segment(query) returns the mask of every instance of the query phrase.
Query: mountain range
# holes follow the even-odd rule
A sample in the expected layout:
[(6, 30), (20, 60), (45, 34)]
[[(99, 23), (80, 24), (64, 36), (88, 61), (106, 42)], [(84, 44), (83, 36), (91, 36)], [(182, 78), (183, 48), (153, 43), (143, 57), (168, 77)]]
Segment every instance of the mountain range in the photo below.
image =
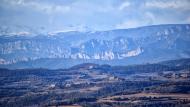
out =
[(157, 25), (126, 29), (119, 29), (107, 31), (85, 32), (79, 32), (75, 31), (69, 32), (63, 32), (44, 34), (40, 34), (36, 36), (24, 35), (0, 35), (0, 67), (12, 69), (17, 68), (49, 68), (53, 69), (62, 68), (67, 68), (77, 64), (84, 63), (91, 63), (104, 64), (119, 65), (140, 64), (157, 62), (161, 61), (177, 59), (186, 58), (190, 58), (190, 24), (170, 24), (166, 25)]

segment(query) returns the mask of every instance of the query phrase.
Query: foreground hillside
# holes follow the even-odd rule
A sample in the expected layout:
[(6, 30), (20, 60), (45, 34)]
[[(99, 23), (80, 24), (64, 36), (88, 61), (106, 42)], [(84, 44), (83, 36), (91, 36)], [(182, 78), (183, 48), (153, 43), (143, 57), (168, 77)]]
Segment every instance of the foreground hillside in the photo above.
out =
[(130, 29), (122, 29), (106, 31), (88, 32), (63, 32), (52, 34), (32, 36), (28, 35), (4, 35), (0, 37), (0, 67), (5, 68), (41, 68), (39, 67), (46, 68), (56, 69), (61, 68), (68, 68), (74, 65), (81, 63), (94, 63), (103, 64), (118, 65), (139, 64), (157, 62), (165, 60), (177, 59), (182, 58), (190, 58), (190, 24), (178, 24), (176, 25), (159, 25), (143, 27), (136, 28)]
[(190, 107), (190, 59), (181, 59), (177, 60), (168, 61), (152, 64), (137, 65), (127, 66), (120, 66), (100, 65), (91, 63), (87, 63), (74, 66), (68, 69), (59, 69), (55, 70), (41, 69), (18, 69), (16, 70), (0, 69), (0, 106), (5, 107), (11, 107), (32, 106), (36, 107), (41, 106), (48, 106), (79, 107), (83, 106), (92, 107), (138, 107), (140, 106), (145, 107), (161, 107), (165, 106), (170, 107)]

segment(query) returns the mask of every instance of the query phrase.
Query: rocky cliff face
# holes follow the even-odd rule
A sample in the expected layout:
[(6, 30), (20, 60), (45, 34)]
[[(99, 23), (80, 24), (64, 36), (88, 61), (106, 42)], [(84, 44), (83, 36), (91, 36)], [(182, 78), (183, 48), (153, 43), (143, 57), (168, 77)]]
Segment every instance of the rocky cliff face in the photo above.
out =
[(91, 60), (98, 60), (98, 62), (109, 61), (118, 61), (113, 63), (116, 64), (121, 60), (136, 62), (142, 63), (138, 61), (149, 62), (155, 60), (159, 61), (167, 59), (190, 58), (190, 25), (186, 24), (182, 25), (162, 25), (143, 27), (131, 29), (124, 29), (107, 31), (95, 32), (62, 32), (54, 34), (33, 36), (27, 36), (13, 35), (15, 36), (4, 35), (0, 37), (0, 63), (2, 67), (8, 65), (17, 64), (21, 62), (28, 62), (33, 61), (41, 59), (60, 59), (62, 60), (67, 59), (75, 60), (77, 63), (77, 60), (87, 60), (91, 63)]

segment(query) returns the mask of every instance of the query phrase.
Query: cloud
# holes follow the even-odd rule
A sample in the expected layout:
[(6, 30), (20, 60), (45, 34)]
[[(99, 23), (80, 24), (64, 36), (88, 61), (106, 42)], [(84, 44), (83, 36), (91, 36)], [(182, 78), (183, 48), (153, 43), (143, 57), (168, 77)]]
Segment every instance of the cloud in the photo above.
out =
[(188, 0), (181, 0), (183, 1), (179, 0), (152, 0), (150, 1), (146, 1), (145, 4), (146, 7), (156, 8), (165, 9), (185, 9), (183, 10), (187, 9), (190, 9), (190, 1)]
[(124, 2), (120, 5), (118, 9), (121, 10), (122, 10), (130, 6), (131, 3), (127, 1)]
[(6, 3), (10, 5), (15, 7), (20, 6), (20, 7), (29, 8), (37, 11), (44, 12), (49, 14), (57, 12), (58, 13), (63, 13), (67, 12), (72, 8), (69, 6), (63, 5), (59, 5), (46, 2), (40, 2), (36, 0), (30, 1), (32, 0), (4, 0), (5, 2)]
[[(135, 17), (129, 18), (126, 17), (123, 21), (115, 25), (116, 30), (117, 29), (121, 29), (134, 28), (141, 26), (146, 26), (154, 24), (160, 21), (161, 20), (157, 18), (159, 17), (154, 16), (156, 15), (149, 11), (140, 11)], [(139, 17), (140, 16), (142, 17)]]
[(184, 21), (187, 22), (189, 25), (190, 23), (190, 16)]
[(170, 24), (190, 23), (190, 0), (0, 0), (0, 7), (1, 11), (0, 22), (0, 27), (5, 26), (21, 29), (20, 32), (24, 28), (13, 27), (17, 25), (22, 26), (27, 26), (38, 30), (39, 28), (43, 27), (47, 32), (54, 31), (64, 30), (68, 31), (73, 30), (84, 31), (85, 29), (100, 30), (109, 30), (117, 28), (131, 28), (155, 24)]
[(146, 11), (144, 14), (144, 19), (148, 24), (152, 24), (156, 22), (157, 21), (159, 21), (158, 17), (156, 18), (154, 14), (152, 12)]
[(139, 26), (140, 24), (138, 21), (134, 20), (128, 20), (130, 21), (125, 21), (121, 23), (117, 24), (115, 28), (117, 29), (121, 29), (134, 28)]
[(84, 25), (79, 25), (75, 26), (68, 26), (57, 30), (48, 32), (48, 34), (53, 35), (57, 33), (64, 32), (76, 31), (85, 32), (86, 32), (90, 29), (86, 26)]

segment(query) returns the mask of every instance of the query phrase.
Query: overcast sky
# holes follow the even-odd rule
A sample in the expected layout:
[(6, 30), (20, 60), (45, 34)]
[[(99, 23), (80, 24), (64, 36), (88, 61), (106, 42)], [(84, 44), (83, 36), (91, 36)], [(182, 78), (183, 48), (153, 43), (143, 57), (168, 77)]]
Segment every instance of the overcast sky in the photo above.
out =
[(104, 30), (132, 28), (142, 26), (162, 24), (181, 24), (190, 23), (190, 0), (0, 0), (0, 26), (1, 32), (47, 32), (70, 31), (76, 30), (79, 31), (85, 31)]

